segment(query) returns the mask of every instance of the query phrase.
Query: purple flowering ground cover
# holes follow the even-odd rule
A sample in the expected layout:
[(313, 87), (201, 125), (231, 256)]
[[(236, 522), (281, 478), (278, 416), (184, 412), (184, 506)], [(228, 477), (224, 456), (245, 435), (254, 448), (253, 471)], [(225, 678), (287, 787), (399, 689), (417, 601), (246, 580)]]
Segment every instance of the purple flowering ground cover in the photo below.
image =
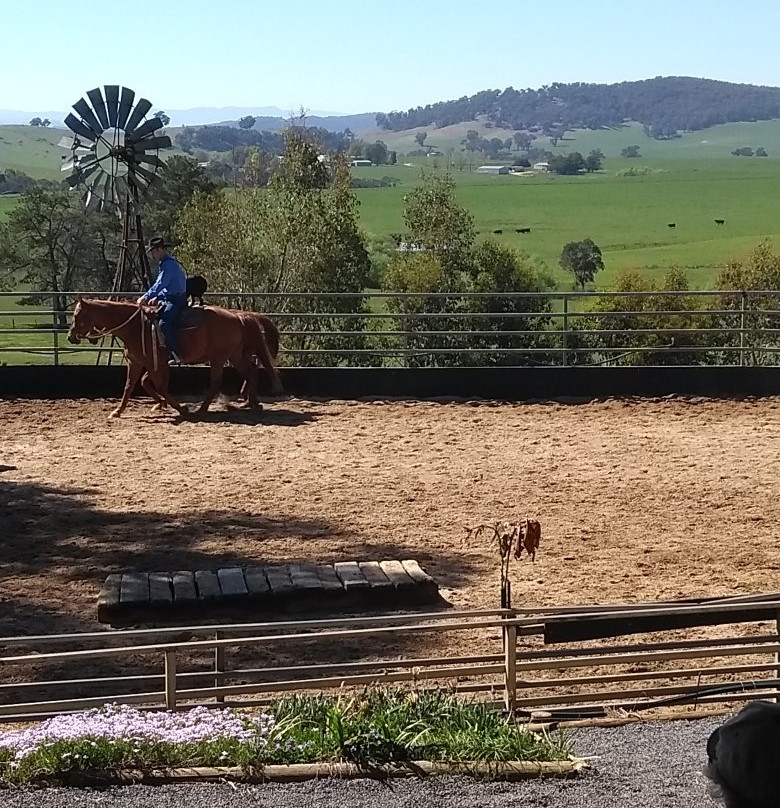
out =
[(97, 709), (55, 717), (29, 728), (0, 734), (0, 781), (8, 784), (28, 782), (76, 769), (96, 768), (111, 769), (133, 766), (192, 765), (243, 764), (251, 756), (256, 757), (266, 744), (275, 724), (273, 716), (266, 713), (252, 714), (230, 710), (210, 710), (202, 706), (185, 712), (144, 712), (130, 706), (113, 704)]

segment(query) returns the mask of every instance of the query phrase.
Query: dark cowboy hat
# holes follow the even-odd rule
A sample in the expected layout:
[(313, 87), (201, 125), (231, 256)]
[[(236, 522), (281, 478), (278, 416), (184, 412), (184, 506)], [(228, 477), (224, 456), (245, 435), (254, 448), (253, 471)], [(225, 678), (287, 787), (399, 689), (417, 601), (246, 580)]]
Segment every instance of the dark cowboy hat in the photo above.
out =
[(173, 246), (166, 241), (163, 237), (157, 236), (149, 239), (147, 244), (146, 251), (148, 252), (156, 248), (167, 248)]

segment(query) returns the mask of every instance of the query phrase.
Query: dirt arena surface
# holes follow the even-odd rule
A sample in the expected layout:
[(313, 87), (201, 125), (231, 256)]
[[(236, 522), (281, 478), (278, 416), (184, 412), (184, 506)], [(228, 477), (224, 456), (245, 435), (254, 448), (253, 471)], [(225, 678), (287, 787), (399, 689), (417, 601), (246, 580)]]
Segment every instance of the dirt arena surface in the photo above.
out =
[[(487, 403), (270, 401), (262, 415), (227, 410), (224, 403), (204, 421), (176, 423), (171, 415), (152, 415), (148, 401), (135, 399), (122, 419), (108, 421), (114, 401), (0, 401), (0, 636), (98, 629), (95, 599), (108, 572), (214, 568), (233, 564), (415, 558), (439, 581), (444, 596), (456, 609), (498, 605), (498, 563), (490, 547), (464, 545), (465, 527), (503, 518), (534, 517), (542, 521), (542, 547), (534, 565), (524, 560), (513, 571), (513, 605), (632, 601), (780, 590), (778, 450), (780, 446), (780, 398), (749, 400), (613, 400), (583, 404), (495, 404)], [(436, 643), (458, 653), (472, 649), (453, 635), (438, 635)]]

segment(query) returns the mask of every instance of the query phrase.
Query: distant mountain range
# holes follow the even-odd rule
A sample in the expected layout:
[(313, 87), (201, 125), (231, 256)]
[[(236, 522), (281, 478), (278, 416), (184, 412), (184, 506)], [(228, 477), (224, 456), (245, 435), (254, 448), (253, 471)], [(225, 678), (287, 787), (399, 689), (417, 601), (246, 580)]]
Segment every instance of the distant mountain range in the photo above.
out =
[[(201, 107), (186, 109), (169, 109), (165, 110), (171, 120), (170, 127), (193, 125), (235, 123), (241, 118), (251, 114), (257, 118), (259, 128), (273, 130), (282, 128), (287, 121), (298, 116), (299, 111), (285, 111), (277, 107)], [(355, 126), (363, 130), (375, 127), (375, 113), (366, 113), (354, 115), (342, 115), (336, 112), (314, 110), (306, 113), (306, 120), (309, 125), (342, 131), (347, 127), (356, 132)], [(43, 111), (28, 111), (8, 109), (0, 109), (0, 125), (15, 124), (26, 124), (35, 117), (48, 118), (54, 127), (61, 127), (68, 112), (47, 110)]]

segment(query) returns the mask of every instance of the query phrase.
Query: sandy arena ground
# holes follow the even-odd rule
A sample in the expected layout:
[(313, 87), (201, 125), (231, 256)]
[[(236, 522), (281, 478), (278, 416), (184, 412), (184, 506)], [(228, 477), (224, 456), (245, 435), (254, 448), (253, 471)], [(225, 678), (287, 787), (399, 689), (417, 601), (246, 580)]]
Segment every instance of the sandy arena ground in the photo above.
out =
[[(780, 398), (753, 400), (617, 400), (588, 404), (468, 404), (464, 403), (272, 401), (261, 416), (221, 408), (204, 421), (175, 423), (173, 417), (151, 415), (148, 401), (135, 400), (122, 419), (108, 421), (112, 401), (0, 401), (0, 636), (98, 629), (95, 599), (108, 572), (125, 570), (196, 569), (271, 561), (319, 561), (416, 558), (439, 582), (446, 599), (457, 609), (498, 605), (498, 565), (490, 547), (464, 545), (465, 527), (499, 519), (532, 516), (542, 521), (543, 535), (538, 561), (517, 563), (513, 573), (514, 605), (527, 605), (646, 600), (780, 590), (777, 524), (780, 513), (780, 484), (776, 460), (780, 443)], [(454, 638), (437, 640), (451, 651), (465, 651)]]

